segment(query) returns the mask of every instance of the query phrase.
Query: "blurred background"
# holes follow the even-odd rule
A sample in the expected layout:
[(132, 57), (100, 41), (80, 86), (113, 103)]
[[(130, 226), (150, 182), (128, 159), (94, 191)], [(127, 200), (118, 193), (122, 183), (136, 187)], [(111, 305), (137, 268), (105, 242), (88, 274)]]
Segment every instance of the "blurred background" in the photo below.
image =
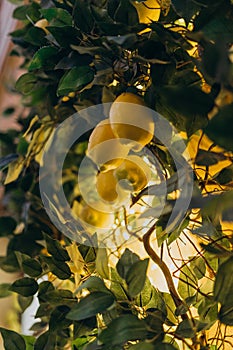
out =
[[(5, 0), (1, 0), (0, 3), (0, 133), (5, 133), (11, 129), (19, 129), (20, 127), (16, 121), (17, 114), (21, 108), (18, 95), (14, 91), (15, 80), (20, 73), (20, 62), (19, 58), (9, 56), (11, 49), (11, 45), (9, 33), (15, 29), (18, 23), (11, 17), (15, 7), (16, 6)], [(18, 331), (19, 323), (17, 319), (16, 302), (13, 297), (8, 297), (6, 298), (0, 299), (0, 327), (12, 328)], [(1, 270), (0, 271), (0, 283), (8, 283), (13, 281), (17, 277), (13, 274), (9, 274)], [(9, 215), (8, 214), (5, 209), (3, 197), (3, 188), (0, 182), (0, 217)], [(7, 239), (0, 237), (0, 257), (4, 255), (7, 245)], [(0, 350), (4, 349), (1, 337), (0, 338)], [(2, 152), (0, 143), (0, 158)], [(9, 111), (14, 112), (9, 114)]]

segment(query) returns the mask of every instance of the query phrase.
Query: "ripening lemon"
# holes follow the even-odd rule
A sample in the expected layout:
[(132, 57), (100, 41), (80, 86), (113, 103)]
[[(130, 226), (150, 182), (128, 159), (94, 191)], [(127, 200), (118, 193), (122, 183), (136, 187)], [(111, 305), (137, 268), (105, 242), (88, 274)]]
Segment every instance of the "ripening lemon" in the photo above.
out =
[(158, 20), (160, 16), (160, 6), (156, 0), (149, 0), (142, 2), (138, 2), (132, 1), (132, 3), (136, 9), (138, 14), (139, 20), (140, 23), (147, 24), (151, 23), (153, 21), (158, 21)]
[(109, 114), (110, 118), (109, 118), (114, 135), (119, 138), (122, 144), (126, 144), (132, 148), (136, 151), (139, 151), (152, 140), (154, 132), (154, 126), (153, 111), (147, 107), (141, 97), (132, 93), (126, 92), (118, 96), (111, 106)]
[(101, 209), (100, 203), (91, 203), (90, 205), (86, 203), (81, 204), (76, 201), (75, 201), (73, 205), (72, 210), (77, 217), (83, 222), (84, 226), (87, 225), (87, 231), (92, 232), (93, 232), (99, 229), (110, 229), (114, 223), (114, 214), (111, 212), (106, 212), (105, 208)]
[(102, 199), (106, 201), (111, 202), (115, 201), (118, 197), (118, 194), (116, 189), (117, 187), (117, 180), (114, 175), (114, 170), (110, 170), (106, 172), (100, 172), (97, 176), (96, 188), (99, 195)]
[(34, 26), (40, 28), (44, 30), (47, 35), (49, 32), (46, 28), (48, 25), (49, 27), (49, 22), (45, 19), (40, 19), (42, 20), (38, 20), (35, 24)]
[[(146, 187), (150, 179), (151, 175), (151, 171), (148, 165), (143, 161), (141, 157), (134, 155), (130, 155), (124, 161), (116, 170), (115, 168), (114, 174), (117, 180), (122, 187), (133, 192), (137, 192), (141, 190), (145, 187)], [(125, 181), (120, 181), (122, 180), (127, 180)]]
[(87, 152), (87, 156), (92, 159), (92, 160), (98, 167), (102, 172), (114, 169), (120, 165), (128, 154), (129, 150), (128, 146), (122, 144), (118, 138), (116, 138), (112, 130), (109, 120), (105, 119), (98, 124), (93, 131), (89, 139)]
[(115, 170), (110, 170), (106, 172), (100, 172), (97, 176), (96, 182), (96, 186), (97, 192), (102, 200), (106, 201), (109, 204), (120, 205), (118, 204), (123, 205), (124, 202), (125, 204), (128, 198), (129, 200), (128, 192), (123, 189), (119, 186), (118, 185), (117, 179), (115, 176)]

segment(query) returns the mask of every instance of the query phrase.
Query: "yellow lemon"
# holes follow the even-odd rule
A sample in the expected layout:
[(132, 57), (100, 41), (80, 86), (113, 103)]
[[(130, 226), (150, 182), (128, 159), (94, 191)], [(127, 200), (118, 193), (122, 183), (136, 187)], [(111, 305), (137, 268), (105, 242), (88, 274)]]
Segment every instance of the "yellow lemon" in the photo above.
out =
[(42, 20), (38, 20), (35, 24), (34, 26), (40, 28), (44, 30), (47, 35), (49, 32), (46, 28), (48, 25), (49, 27), (49, 22), (45, 19), (40, 19)]
[(110, 204), (122, 205), (124, 201), (124, 204), (128, 198), (128, 192), (124, 191), (120, 186), (118, 186), (117, 178), (115, 176), (114, 171), (116, 170), (110, 170), (106, 172), (101, 172), (97, 175), (96, 186), (97, 191), (101, 199), (107, 202)]
[[(114, 172), (115, 176), (118, 181), (120, 181), (119, 183), (122, 187), (129, 190), (133, 192), (137, 192), (141, 190), (145, 187), (146, 187), (148, 183), (150, 180), (151, 171), (149, 167), (143, 160), (143, 159), (138, 156), (134, 155), (130, 155), (124, 161)], [(122, 180), (127, 180), (125, 181), (121, 181)]]
[(158, 21), (158, 20), (160, 16), (160, 6), (156, 0), (149, 0), (142, 2), (138, 2), (132, 1), (132, 3), (135, 7), (137, 11), (140, 23), (147, 24), (151, 23), (153, 21)]
[(122, 144), (126, 144), (132, 148), (136, 151), (139, 151), (152, 140), (154, 131), (153, 111), (148, 108), (145, 104), (142, 98), (132, 93), (126, 92), (117, 97), (113, 103), (110, 109), (109, 115), (112, 129), (115, 136), (119, 138)]
[(106, 171), (117, 168), (123, 161), (128, 154), (130, 148), (122, 144), (119, 139), (115, 137), (108, 119), (105, 119), (98, 124), (93, 131), (89, 139), (88, 147), (87, 152), (87, 156), (93, 160), (93, 161), (98, 167), (102, 171)]
[(114, 175), (114, 170), (109, 170), (109, 171), (102, 173), (101, 171), (97, 176), (97, 180), (96, 185), (97, 191), (101, 198), (106, 201), (111, 202), (115, 201), (117, 199), (118, 195), (117, 191), (116, 190), (117, 184), (117, 180)]

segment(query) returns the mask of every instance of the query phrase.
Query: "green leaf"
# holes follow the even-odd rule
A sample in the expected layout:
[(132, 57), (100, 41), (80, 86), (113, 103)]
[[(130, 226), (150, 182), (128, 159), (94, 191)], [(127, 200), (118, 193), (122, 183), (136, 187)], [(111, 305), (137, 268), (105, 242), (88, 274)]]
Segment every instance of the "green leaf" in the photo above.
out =
[(141, 307), (146, 307), (150, 302), (154, 300), (154, 293), (156, 293), (157, 292), (154, 286), (153, 287), (148, 277), (146, 277), (145, 283), (143, 288), (139, 295), (137, 296), (136, 300), (136, 304)]
[(51, 272), (59, 278), (59, 279), (64, 280), (69, 279), (71, 275), (71, 271), (68, 265), (63, 261), (56, 260), (51, 257), (49, 257), (43, 256), (43, 260), (45, 261), (49, 268)]
[(0, 158), (0, 170), (2, 170), (6, 167), (11, 163), (18, 159), (18, 155), (16, 154), (11, 154), (9, 155), (8, 155), (2, 158)]
[(205, 150), (199, 149), (196, 157), (195, 162), (197, 165), (208, 166), (214, 165), (221, 161), (223, 161), (227, 159), (227, 157), (223, 154)]
[[(207, 201), (205, 206), (201, 209), (202, 213), (202, 215), (207, 216), (209, 217), (210, 221), (215, 222), (222, 217), (223, 213), (228, 211), (232, 209), (233, 190), (229, 190), (216, 195), (210, 196), (210, 199)], [(212, 244), (211, 244), (214, 249), (217, 248)], [(220, 250), (219, 247), (218, 250)]]
[(79, 54), (78, 52), (72, 51), (69, 55), (62, 58), (57, 64), (55, 68), (56, 69), (70, 69), (76, 66), (80, 66), (90, 64), (92, 61), (93, 60), (91, 56), (87, 54)]
[(139, 22), (138, 14), (136, 8), (128, 1), (120, 1), (114, 14), (114, 21), (125, 24), (130, 26), (137, 25)]
[(177, 14), (182, 18), (184, 18), (188, 24), (190, 20), (193, 16), (199, 10), (200, 6), (196, 2), (188, 0), (174, 0), (172, 3)]
[(218, 182), (219, 184), (224, 185), (229, 183), (233, 181), (233, 165), (231, 165), (221, 170), (217, 175), (214, 180)]
[(81, 66), (79, 67), (75, 67), (70, 70), (70, 71), (66, 72), (64, 76), (60, 80), (57, 92), (58, 96), (66, 95), (71, 92), (79, 90), (91, 82), (94, 78), (94, 71), (91, 67), (87, 66)]
[(232, 139), (233, 131), (233, 102), (232, 104), (222, 107), (216, 115), (212, 118), (208, 124), (208, 125), (204, 130), (205, 132), (210, 138), (212, 140), (218, 145), (226, 149), (226, 150), (233, 151), (233, 137)]
[[(58, 27), (49, 25), (46, 29), (51, 33), (53, 37), (59, 45), (59, 46), (63, 48), (70, 49), (70, 46), (74, 45), (78, 45), (80, 43), (80, 39), (79, 38), (80, 34), (78, 30), (72, 26), (62, 26)], [(77, 61), (75, 67), (79, 66), (78, 62)], [(88, 62), (87, 60), (86, 64), (86, 66)]]
[(3, 283), (1, 284), (0, 285), (0, 298), (3, 298), (7, 297), (11, 295), (11, 291), (9, 289), (11, 285), (12, 284), (7, 283)]
[(50, 316), (49, 324), (49, 328), (51, 332), (68, 328), (71, 325), (72, 321), (67, 319), (66, 316), (70, 310), (70, 308), (64, 305), (60, 305), (62, 306), (58, 306), (55, 310), (53, 310)]
[(13, 234), (14, 231), (17, 225), (16, 221), (11, 217), (5, 216), (6, 217), (2, 216), (4, 217), (0, 217), (0, 235), (1, 237), (6, 236)]
[(15, 332), (7, 329), (1, 328), (0, 327), (0, 331), (3, 338), (5, 350), (26, 350), (26, 345), (24, 340), (22, 336)]
[[(167, 320), (173, 324), (175, 324), (177, 323), (176, 314), (176, 306), (172, 297), (171, 294), (163, 292), (162, 295), (166, 310), (166, 316)], [(165, 315), (163, 308), (163, 303), (160, 308), (160, 309)]]
[(70, 290), (61, 289), (57, 289), (57, 290), (48, 291), (44, 296), (45, 300), (44, 301), (49, 303), (52, 305), (57, 306), (62, 305), (66, 305), (70, 307), (72, 307), (77, 304), (77, 299), (75, 298)]
[(203, 92), (201, 89), (193, 87), (187, 86), (181, 86), (169, 86), (162, 88), (160, 92), (163, 96), (170, 107), (174, 109), (177, 112), (187, 117), (194, 117), (198, 115), (205, 116), (214, 106), (214, 99), (209, 95)]
[(79, 321), (92, 317), (98, 314), (103, 312), (107, 309), (113, 304), (115, 299), (113, 295), (109, 293), (99, 292), (94, 292), (84, 298), (68, 313), (67, 318), (72, 320)]
[(198, 257), (190, 263), (190, 266), (193, 271), (198, 279), (200, 279), (204, 277), (206, 272), (206, 267), (204, 259), (202, 257)]
[(128, 48), (128, 49), (132, 46), (137, 42), (137, 38), (136, 34), (128, 34), (124, 35), (112, 36), (107, 36), (107, 41), (108, 39), (109, 43), (118, 45), (124, 48)]
[(42, 29), (38, 27), (33, 27), (28, 30), (27, 30), (26, 34), (25, 34), (23, 39), (28, 43), (34, 46), (37, 46), (38, 48), (47, 44), (47, 42), (45, 38), (45, 31)]
[(128, 272), (132, 265), (140, 260), (139, 256), (137, 255), (127, 248), (126, 248), (124, 252), (121, 257), (116, 266), (117, 271), (121, 277), (125, 279)]
[(73, 341), (72, 342), (73, 347), (71, 348), (75, 350), (76, 349), (83, 349), (83, 346), (87, 344), (89, 344), (90, 340), (92, 340), (92, 338), (90, 337), (82, 337), (78, 338)]
[(75, 25), (82, 31), (87, 33), (92, 31), (92, 30), (94, 26), (94, 22), (90, 8), (89, 3), (84, 0), (78, 0), (80, 1), (76, 1), (75, 4), (73, 13), (73, 17)]
[(110, 289), (115, 296), (117, 300), (128, 300), (128, 297), (126, 291), (125, 281), (122, 279), (114, 268), (110, 268), (111, 276), (111, 280), (110, 278), (111, 283), (110, 285)]
[(108, 257), (106, 248), (100, 248), (97, 250), (96, 261), (96, 270), (97, 272), (102, 278), (109, 279), (110, 271), (108, 261)]
[(34, 345), (36, 340), (35, 337), (31, 336), (22, 335), (22, 336), (26, 343), (26, 350), (34, 350)]
[(64, 9), (53, 7), (55, 8), (41, 9), (40, 11), (43, 17), (49, 21), (51, 25), (57, 26), (72, 25), (72, 17), (68, 11)]
[[(233, 326), (233, 302), (231, 302), (231, 307), (223, 305), (221, 307), (218, 315), (220, 322), (228, 326)], [(231, 293), (231, 297), (232, 299), (232, 295)]]
[(43, 47), (36, 52), (32, 59), (28, 68), (29, 71), (31, 71), (43, 68), (43, 69), (48, 70), (53, 69), (55, 66), (57, 62), (58, 58), (58, 48), (51, 46), (47, 46), (49, 47)]
[(49, 330), (38, 337), (34, 345), (34, 350), (46, 350), (55, 349), (56, 343), (56, 338), (53, 333), (50, 333)]
[(144, 259), (134, 263), (128, 271), (126, 277), (126, 282), (128, 286), (128, 291), (131, 296), (134, 297), (140, 293), (142, 291), (145, 284), (146, 278), (146, 274), (149, 262), (149, 259)]
[(146, 326), (144, 320), (139, 320), (136, 316), (132, 315), (125, 315), (115, 319), (109, 324), (107, 328), (103, 330), (99, 336), (99, 340), (105, 345), (109, 346), (109, 348), (113, 348), (114, 346), (121, 345), (129, 341), (138, 340), (142, 340), (146, 339), (147, 335), (147, 331)]
[(39, 284), (38, 296), (38, 300), (39, 298), (40, 303), (48, 301), (47, 300), (46, 292), (47, 293), (55, 290), (55, 288), (51, 282), (47, 281), (44, 281)]
[(19, 294), (26, 297), (34, 295), (38, 290), (38, 286), (37, 282), (33, 279), (28, 277), (25, 277), (18, 280), (17, 280), (11, 285), (10, 290)]
[(181, 322), (176, 329), (175, 334), (180, 337), (183, 338), (193, 338), (195, 335), (195, 329), (192, 324), (191, 320), (188, 319)]
[(29, 144), (25, 138), (21, 136), (18, 143), (17, 148), (17, 152), (19, 155), (26, 156), (29, 145)]
[(32, 21), (36, 21), (38, 20), (40, 15), (39, 10), (40, 6), (36, 3), (31, 3), (33, 4), (19, 6), (15, 8), (14, 12), (13, 13), (13, 18), (17, 19), (21, 21), (28, 21), (29, 19), (29, 17)]
[(185, 299), (192, 296), (196, 294), (197, 292), (198, 281), (196, 277), (188, 266), (184, 266), (181, 270), (179, 278), (178, 289), (178, 291), (180, 295), (183, 299)]
[(22, 267), (25, 273), (31, 277), (39, 277), (42, 273), (42, 268), (40, 264), (37, 260), (29, 258), (27, 259), (25, 259), (22, 263)]
[(225, 262), (220, 265), (216, 276), (214, 288), (214, 296), (215, 300), (219, 302), (223, 305), (228, 307), (230, 310), (233, 306), (233, 300), (232, 296), (233, 284), (233, 256), (229, 257)]
[(69, 256), (66, 250), (64, 249), (59, 241), (50, 237), (49, 235), (45, 234), (44, 233), (44, 237), (46, 241), (47, 251), (48, 249), (49, 254), (51, 254), (53, 258), (59, 261), (66, 261), (70, 260)]
[(218, 318), (218, 304), (216, 301), (215, 302), (213, 297), (209, 297), (209, 295), (207, 298), (203, 298), (198, 307), (198, 313), (200, 316), (200, 320), (204, 322), (206, 322), (211, 326)]
[(21, 296), (23, 295), (18, 295), (18, 303), (21, 309), (21, 312), (24, 312), (31, 304), (33, 300), (33, 296), (27, 297)]
[(0, 257), (0, 266), (2, 270), (9, 273), (19, 271), (20, 268), (19, 267), (18, 261), (15, 254), (14, 253), (10, 253), (6, 256)]
[(104, 292), (110, 292), (105, 285), (103, 281), (103, 280), (96, 276), (91, 276), (83, 283), (81, 285), (77, 290), (76, 292), (78, 292), (82, 290), (83, 289), (87, 289), (91, 292), (95, 292), (99, 291)]
[(29, 95), (33, 89), (35, 85), (37, 82), (37, 78), (34, 74), (30, 73), (26, 73), (22, 75), (21, 75), (19, 79), (18, 79), (16, 83), (16, 87), (17, 91), (18, 91), (25, 95)]

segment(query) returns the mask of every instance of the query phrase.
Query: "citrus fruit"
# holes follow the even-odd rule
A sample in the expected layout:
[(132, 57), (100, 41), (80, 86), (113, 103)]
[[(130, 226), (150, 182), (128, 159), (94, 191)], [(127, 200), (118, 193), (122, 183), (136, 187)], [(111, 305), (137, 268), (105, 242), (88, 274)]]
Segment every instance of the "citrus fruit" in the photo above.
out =
[(87, 156), (92, 159), (92, 160), (98, 167), (102, 172), (114, 169), (119, 166), (127, 155), (129, 151), (129, 147), (122, 144), (118, 138), (116, 138), (112, 130), (109, 120), (105, 119), (98, 124), (93, 131), (89, 139), (87, 152)]
[(109, 114), (110, 118), (111, 127), (114, 135), (120, 139), (121, 143), (128, 145), (136, 151), (139, 151), (152, 140), (154, 131), (154, 126), (153, 113), (145, 104), (141, 97), (132, 93), (126, 92), (118, 96), (111, 106)]
[(116, 170), (110, 170), (106, 172), (101, 172), (97, 175), (96, 186), (97, 191), (101, 199), (107, 202), (110, 204), (123, 205), (121, 204), (125, 203), (128, 197), (128, 192), (124, 191), (119, 185), (118, 187), (117, 179), (115, 176), (114, 171)]
[[(124, 189), (129, 190), (133, 192), (137, 192), (141, 190), (145, 187), (146, 187), (150, 179), (150, 177), (151, 171), (149, 167), (143, 160), (143, 159), (138, 156), (134, 155), (129, 155), (117, 169), (115, 169), (114, 174), (120, 186), (122, 186)], [(124, 180), (126, 181), (121, 181)]]
[(132, 1), (132, 3), (135, 7), (137, 11), (140, 23), (147, 24), (151, 23), (153, 21), (158, 21), (160, 14), (160, 6), (156, 0), (149, 0), (142, 2), (138, 2)]
[(109, 170), (109, 171), (102, 173), (101, 171), (97, 176), (97, 180), (96, 185), (97, 191), (99, 195), (102, 199), (106, 201), (111, 202), (115, 201), (117, 199), (118, 195), (117, 190), (116, 192), (117, 181), (114, 175), (114, 170)]

